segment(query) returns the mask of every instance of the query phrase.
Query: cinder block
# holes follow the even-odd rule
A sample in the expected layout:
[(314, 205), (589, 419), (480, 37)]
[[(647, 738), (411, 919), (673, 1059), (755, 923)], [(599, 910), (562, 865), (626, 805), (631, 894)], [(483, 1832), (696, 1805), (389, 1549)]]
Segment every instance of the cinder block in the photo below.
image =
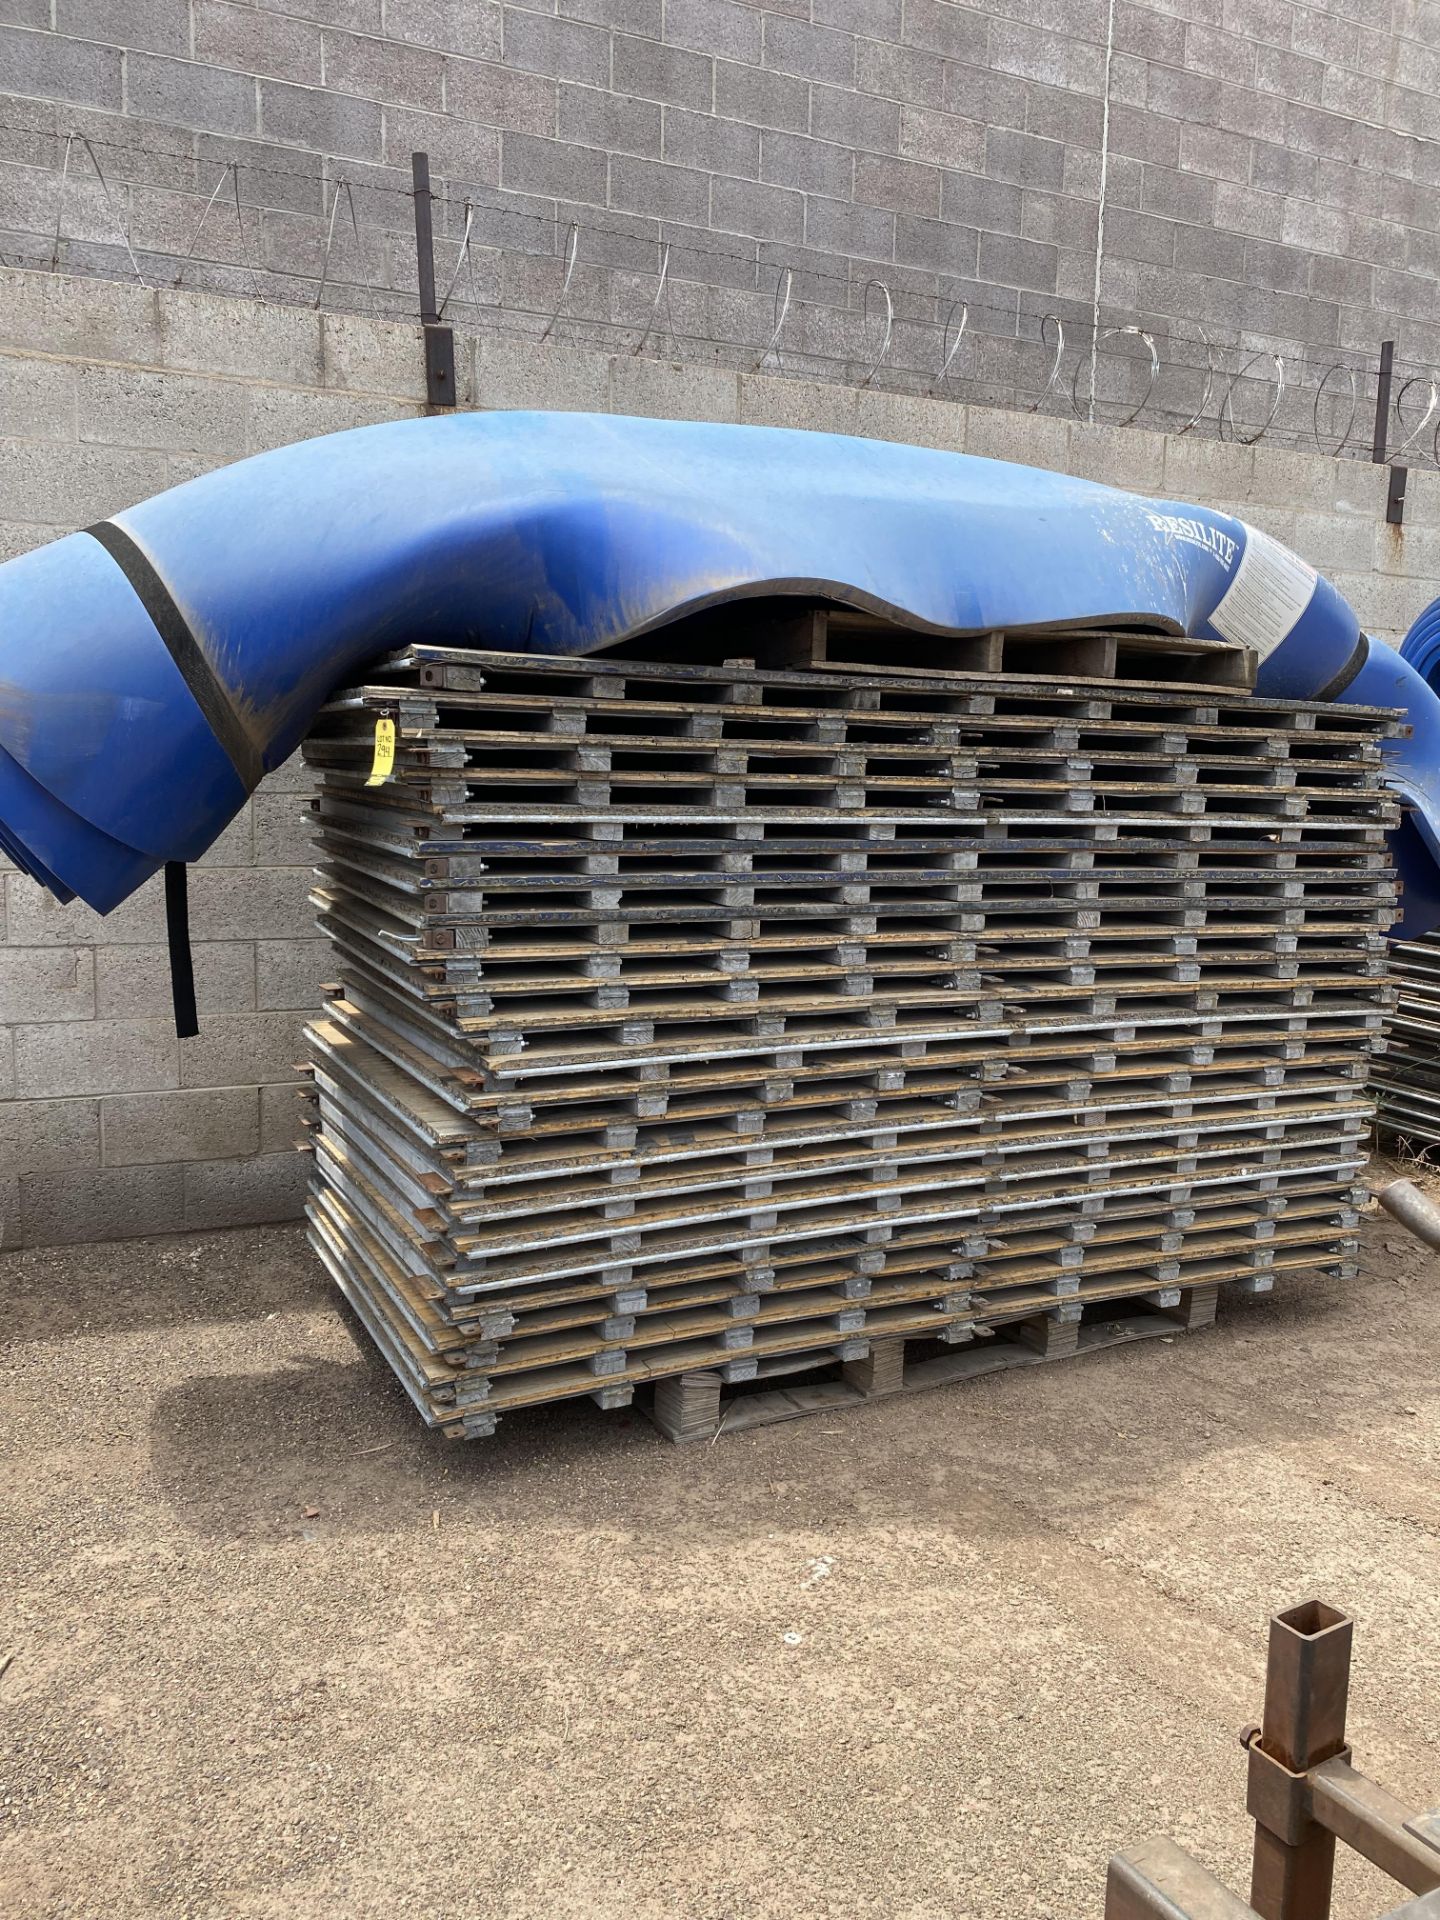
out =
[[(714, 110), (720, 115), (753, 126), (803, 132), (810, 130), (811, 89), (804, 80), (717, 58), (714, 64), (713, 95)], [(689, 99), (674, 99), (673, 103), (708, 110), (710, 102), (702, 85), (696, 84)], [(813, 129), (817, 135), (823, 134), (819, 125)], [(894, 110), (898, 132), (898, 106)]]
[(438, 52), (382, 39), (327, 29), (323, 36), (323, 77), (325, 87), (394, 105), (443, 110), (445, 61)]
[(259, 866), (300, 866), (313, 864), (314, 856), (312, 841), (315, 828), (314, 816), (304, 797), (283, 791), (269, 791), (261, 789), (249, 803), (254, 817), (255, 863)]
[(248, 1159), (192, 1163), (184, 1167), (184, 1227), (190, 1231), (259, 1224), (296, 1218), (302, 1213), (310, 1157), (291, 1151)]
[(216, 1015), (202, 1021), (199, 1036), (176, 1043), (180, 1050), (180, 1076), (177, 1083), (187, 1088), (230, 1087), (241, 1085), (276, 1084), (295, 1077), (295, 1068), (305, 1054), (301, 1033), (306, 1015), (298, 1012)]
[(485, 332), (476, 337), (475, 402), (485, 408), (608, 411), (610, 403), (610, 359), (602, 354), (557, 342), (535, 343), (512, 335)]
[(158, 876), (104, 918), (79, 901), (62, 906), (43, 887), (16, 872), (5, 875), (7, 936), (10, 943), (19, 947), (118, 944), (163, 940), (165, 925), (163, 886)]
[(105, 1166), (155, 1165), (194, 1160), (214, 1160), (253, 1155), (259, 1148), (259, 1090), (253, 1086), (238, 1086), (195, 1091), (121, 1095), (103, 1100), (99, 1106)]
[(739, 381), (740, 418), (744, 423), (853, 434), (858, 433), (858, 401), (855, 389), (837, 384), (817, 383), (762, 374), (741, 374)]
[(329, 941), (321, 936), (305, 939), (259, 942), (256, 949), (257, 1005), (261, 1011), (299, 1011), (313, 1014), (321, 1005), (320, 985), (324, 981), (334, 977), (335, 964)]
[(76, 371), (70, 366), (25, 355), (5, 353), (0, 359), (0, 418), (8, 435), (23, 439), (72, 442), (77, 440)]
[[(504, 62), (509, 66), (557, 78), (583, 82), (601, 87), (610, 85), (610, 34), (600, 27), (507, 6), (504, 12)], [(617, 73), (614, 84), (620, 91), (632, 91)]]
[(138, 370), (83, 366), (79, 373), (79, 438), (125, 448), (193, 452), (214, 456), (240, 455), (246, 448), (251, 396), (245, 386), (233, 380), (214, 380)]
[(805, 195), (781, 186), (737, 179), (716, 178), (710, 187), (711, 223), (714, 228), (774, 242), (800, 244), (804, 233)]
[(999, 409), (971, 406), (967, 410), (965, 450), (970, 453), (1039, 467), (1058, 472), (1070, 471), (1070, 426), (1064, 418)]
[(426, 397), (423, 346), (420, 326), (371, 316), (327, 313), (321, 316), (322, 369), (324, 387), (391, 397), (422, 405)]
[(855, 80), (855, 39), (853, 34), (775, 13), (766, 13), (764, 20), (763, 64), (768, 68), (836, 86), (851, 86)]
[(259, 84), (260, 106), (260, 129), (268, 140), (348, 158), (379, 161), (382, 150), (382, 108), (374, 102), (349, 95), (263, 79)]
[[(310, 85), (320, 85), (324, 77), (321, 28), (316, 22), (293, 18), (269, 8), (262, 12), (230, 0), (193, 0), (193, 55), (199, 61), (240, 72)], [(182, 47), (170, 50), (185, 53), (190, 49)]]
[(18, 1026), (14, 1028), (17, 1096), (24, 1098), (162, 1089), (179, 1085), (179, 1045), (170, 1022), (151, 1019), (99, 1019), (91, 1021)]
[(762, 14), (756, 7), (731, 0), (666, 0), (664, 15), (664, 37), (668, 44), (758, 67), (761, 59)]
[(162, 489), (167, 481), (163, 454), (93, 446), (47, 445), (38, 441), (0, 440), (0, 516), (72, 529), (105, 518)]
[(270, 305), (212, 295), (170, 290), (161, 293), (161, 352), (166, 366), (216, 375), (241, 376), (311, 387), (320, 386), (322, 373), (320, 317), (314, 310)]
[[(1402, 561), (1405, 542), (1402, 529), (1392, 529), (1382, 521), (1376, 526), (1356, 515), (1300, 513), (1295, 518), (1295, 551), (1326, 575), (1341, 570), (1363, 570), (1373, 565), (1377, 571), (1412, 572)], [(1437, 554), (1432, 546), (1429, 567), (1412, 569), (1434, 578)], [(1426, 536), (1419, 534), (1410, 536), (1418, 542)], [(1412, 551), (1420, 558), (1418, 547)]]
[(501, 181), (506, 188), (519, 192), (551, 196), (598, 205), (605, 205), (607, 190), (607, 156), (601, 151), (508, 131), (503, 133), (501, 145)]
[(0, 1111), (0, 1162), (10, 1174), (20, 1175), (98, 1167), (100, 1163), (99, 1102), (95, 1099), (58, 1098), (8, 1102)]
[(447, 101), (449, 114), (490, 126), (540, 136), (552, 136), (556, 133), (558, 87), (554, 79), (500, 66), (470, 61), (450, 61), (447, 66)]
[(1164, 489), (1169, 496), (1182, 501), (1197, 501), (1242, 516), (1254, 486), (1254, 448), (1199, 437), (1194, 433), (1182, 437), (1172, 434), (1164, 436)]
[(0, 947), (0, 1022), (60, 1022), (93, 1019), (95, 1012), (94, 960), (92, 950), (85, 947), (56, 947), (32, 948)]
[(257, 130), (256, 82), (249, 75), (191, 61), (132, 51), (126, 57), (126, 103), (128, 112), (140, 119), (226, 134), (245, 135)]
[(0, 28), (0, 70), (6, 89), (34, 100), (52, 100), (119, 111), (123, 106), (122, 55), (119, 49), (78, 39), (6, 26)]
[(20, 1178), (20, 1243), (27, 1246), (80, 1244), (180, 1230), (184, 1223), (184, 1192), (181, 1167), (175, 1165), (129, 1169), (107, 1169), (27, 1175)]
[(385, 34), (390, 38), (480, 60), (498, 60), (501, 54), (502, 36), (501, 26), (502, 10), (498, 0), (387, 0), (383, 21)]
[(617, 356), (611, 364), (611, 408), (615, 413), (672, 419), (733, 422), (739, 419), (739, 376), (732, 370), (671, 363), (645, 357)]
[[(662, 150), (662, 109), (658, 104), (588, 86), (561, 81), (558, 91), (558, 133), (561, 140), (590, 147), (659, 160)], [(677, 152), (668, 157), (683, 163), (687, 156)]]
[(1164, 485), (1164, 437), (1133, 427), (1110, 426), (1076, 421), (1069, 426), (1070, 470), (1075, 475), (1141, 493), (1161, 493)]
[(733, 111), (717, 99), (714, 62), (705, 55), (638, 37), (618, 34), (614, 35), (612, 85), (620, 91), (647, 99), (701, 111), (717, 110), (737, 119), (752, 119), (747, 113)]
[[(758, 136), (760, 145), (759, 172), (764, 180), (796, 191), (817, 193), (841, 200), (853, 196), (856, 156), (848, 149), (836, 144), (777, 129), (766, 129)], [(667, 140), (673, 116), (667, 114)], [(746, 169), (731, 167), (727, 171), (742, 174)]]
[(306, 1082), (293, 1082), (277, 1086), (263, 1086), (259, 1088), (260, 1115), (260, 1155), (270, 1155), (293, 1151), (303, 1136), (307, 1111), (305, 1099)]
[(193, 937), (198, 940), (229, 940), (285, 938), (313, 929), (313, 913), (307, 901), (313, 877), (308, 867), (216, 870), (193, 868), (190, 875), (190, 918)]
[[(423, 411), (423, 403), (340, 393), (308, 393), (299, 389), (267, 388), (257, 390), (252, 399), (248, 451), (252, 453), (322, 435), (395, 419), (418, 417)], [(268, 858), (259, 848), (259, 824), (257, 816), (257, 861)]]
[(0, 1102), (12, 1101), (16, 1096), (16, 1082), (14, 1029), (0, 1026)]
[[(98, 946), (94, 953), (96, 1009), (99, 1018), (172, 1018), (173, 1008), (168, 949), (162, 944)], [(243, 940), (201, 941), (191, 946), (198, 1012), (202, 1020), (211, 1014), (254, 1011), (256, 1000), (254, 942)]]
[(967, 173), (981, 173), (985, 164), (985, 127), (981, 122), (939, 110), (902, 104), (899, 128), (899, 150), (906, 158)]
[[(183, 56), (190, 52), (190, 25), (188, 0), (54, 0), (53, 24), (57, 34), (107, 43), (115, 46)], [(52, 23), (47, 0), (40, 0), (40, 5), (23, 10), (44, 17), (28, 19), (25, 23), (49, 27)], [(6, 19), (11, 17), (11, 7), (5, 9)]]
[(865, 437), (962, 452), (966, 446), (966, 408), (954, 401), (871, 389), (859, 390), (856, 430)]
[(702, 171), (639, 159), (626, 154), (614, 154), (609, 161), (610, 203), (613, 207), (657, 219), (703, 225), (709, 214), (710, 176)]
[[(0, 562), (17, 557), (69, 531), (69, 528), (38, 525), (24, 525), (11, 521), (0, 520)], [(10, 863), (6, 862), (3, 870), (8, 870)]]
[(1293, 452), (1262, 440), (1253, 447), (1255, 499), (1275, 506), (1324, 509), (1331, 505), (1334, 488), (1334, 462), (1324, 456)]

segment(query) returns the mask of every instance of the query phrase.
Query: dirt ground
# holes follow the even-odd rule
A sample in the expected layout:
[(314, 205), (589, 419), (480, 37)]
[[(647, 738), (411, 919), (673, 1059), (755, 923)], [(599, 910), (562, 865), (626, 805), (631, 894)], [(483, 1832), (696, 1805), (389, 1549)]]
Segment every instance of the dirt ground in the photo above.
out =
[[(1074, 1920), (1100, 1914), (1107, 1855), (1152, 1832), (1173, 1833), (1244, 1889), (1247, 1850), (1238, 1726), (1258, 1713), (1268, 1612), (1315, 1594), (1358, 1618), (1352, 1730), (1360, 1761), (1419, 1806), (1440, 1802), (1440, 1267), (1395, 1225), (1371, 1220), (1360, 1280), (1290, 1282), (1262, 1302), (1236, 1302), (1213, 1330), (675, 1450), (637, 1416), (578, 1406), (517, 1416), (468, 1449), (432, 1439), (334, 1307), (299, 1229), (283, 1228), (10, 1256), (3, 1273), (3, 1623), (0, 1632), (0, 1911), (18, 1916), (444, 1920), (830, 1920)], [(1340, 1920), (1377, 1915), (1399, 1895), (1353, 1861), (1341, 1875)]]

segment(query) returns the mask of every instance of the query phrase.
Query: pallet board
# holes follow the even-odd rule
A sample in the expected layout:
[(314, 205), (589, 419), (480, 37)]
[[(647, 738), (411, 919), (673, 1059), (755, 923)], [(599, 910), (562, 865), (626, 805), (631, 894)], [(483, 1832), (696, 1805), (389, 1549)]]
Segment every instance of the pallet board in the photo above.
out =
[[(1269, 1288), (1276, 1273), (1351, 1263), (1370, 1101), (1366, 1082), (1392, 1003), (1385, 935), (1396, 901), (1385, 836), (1395, 812), (1378, 773), (1388, 713), (1255, 698), (1251, 662), (1213, 643), (1105, 633), (894, 637), (869, 617), (756, 606), (667, 629), (675, 659), (547, 658), (428, 647), (406, 649), (327, 703), (304, 750), (317, 773), (315, 910), (335, 956), (327, 1009), (312, 1024), (311, 1243), (428, 1422), (454, 1437), (481, 1437), (509, 1409), (586, 1396), (609, 1408), (641, 1394), (673, 1428), (723, 1392), (751, 1409), (718, 1427), (869, 1394), (896, 1372), (912, 1385), (1095, 1346), (1097, 1325), (1176, 1326), (1196, 1301)], [(396, 726), (394, 771), (370, 785), (379, 719)]]

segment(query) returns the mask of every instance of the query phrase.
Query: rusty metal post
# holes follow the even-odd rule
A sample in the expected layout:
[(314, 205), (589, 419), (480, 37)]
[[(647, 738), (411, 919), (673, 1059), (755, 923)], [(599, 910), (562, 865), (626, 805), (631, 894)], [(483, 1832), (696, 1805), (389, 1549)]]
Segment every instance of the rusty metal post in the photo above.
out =
[(436, 306), (431, 180), (427, 153), (412, 152), (412, 177), (417, 260), (417, 279), (428, 403), (432, 409), (456, 406), (453, 330), (443, 323)]
[[(1350, 1618), (1319, 1601), (1310, 1601), (1271, 1617), (1263, 1722), (1257, 1743), (1263, 1756), (1292, 1775), (1299, 1775), (1344, 1751), (1352, 1630)], [(1336, 1837), (1307, 1817), (1287, 1826), (1285, 1836), (1261, 1820), (1252, 1794), (1251, 1813), (1257, 1813), (1250, 1903), (1263, 1920), (1329, 1920)]]

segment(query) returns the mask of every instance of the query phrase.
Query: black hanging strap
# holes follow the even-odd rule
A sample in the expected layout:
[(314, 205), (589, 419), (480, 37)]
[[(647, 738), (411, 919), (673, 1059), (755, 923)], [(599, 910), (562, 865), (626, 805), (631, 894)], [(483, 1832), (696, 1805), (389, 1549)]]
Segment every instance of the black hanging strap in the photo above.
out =
[(164, 868), (166, 923), (175, 1028), (178, 1038), (194, 1037), (199, 1033), (192, 956), (189, 937), (187, 866), (184, 862), (168, 861)]

